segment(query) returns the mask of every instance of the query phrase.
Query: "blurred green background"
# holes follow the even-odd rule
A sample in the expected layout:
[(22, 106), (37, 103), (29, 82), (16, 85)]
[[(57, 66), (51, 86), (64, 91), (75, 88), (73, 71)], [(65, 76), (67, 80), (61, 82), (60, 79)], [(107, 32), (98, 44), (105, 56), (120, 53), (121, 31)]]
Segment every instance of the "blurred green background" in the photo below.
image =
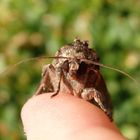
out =
[[(32, 96), (38, 85), (41, 78), (41, 69), (44, 64), (52, 62), (49, 60), (37, 60), (23, 63), (17, 67), (11, 68), (12, 65), (22, 60), (29, 58), (40, 56), (54, 56), (55, 52), (63, 45), (72, 42), (75, 36), (79, 36), (81, 39), (90, 40), (90, 47), (95, 49), (100, 57), (101, 63), (115, 67), (125, 71), (133, 76), (136, 80), (140, 81), (140, 0), (72, 0), (25, 0), (21, 1), (17, 0), (0, 0), (0, 70), (1, 72), (8, 68), (8, 71), (0, 74), (0, 140), (25, 140), (25, 138), (20, 117), (20, 112), (23, 105), (28, 98)], [(101, 68), (103, 74), (113, 101), (114, 111), (114, 119), (123, 134), (128, 138), (134, 140), (140, 139), (140, 86), (127, 77), (109, 69)]]

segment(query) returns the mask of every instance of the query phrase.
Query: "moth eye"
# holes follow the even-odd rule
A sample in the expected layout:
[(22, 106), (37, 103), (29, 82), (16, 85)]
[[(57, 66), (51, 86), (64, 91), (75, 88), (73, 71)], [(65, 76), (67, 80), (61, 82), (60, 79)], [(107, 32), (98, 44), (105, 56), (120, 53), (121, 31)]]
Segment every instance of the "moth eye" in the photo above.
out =
[(67, 73), (69, 70), (69, 63), (67, 59), (63, 64), (63, 68)]
[(85, 62), (81, 62), (79, 68), (77, 72), (79, 75), (85, 74), (87, 70), (87, 64)]

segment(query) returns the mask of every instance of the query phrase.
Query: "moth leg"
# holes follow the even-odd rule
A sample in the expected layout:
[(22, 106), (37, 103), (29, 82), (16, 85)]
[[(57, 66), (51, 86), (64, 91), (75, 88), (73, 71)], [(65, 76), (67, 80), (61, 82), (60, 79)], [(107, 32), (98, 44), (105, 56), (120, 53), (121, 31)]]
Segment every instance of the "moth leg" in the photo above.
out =
[(47, 78), (48, 80), (49, 72), (46, 70), (44, 74), (43, 78), (40, 85), (39, 86), (36, 92), (35, 91), (35, 95), (37, 95), (42, 94), (42, 93), (45, 89), (45, 82)]
[(61, 68), (57, 68), (56, 72), (57, 74), (58, 79), (57, 80), (58, 83), (57, 84), (54, 92), (51, 96), (51, 98), (55, 96), (59, 93), (60, 89), (60, 86), (62, 78), (62, 69)]
[(43, 93), (43, 91), (45, 91), (47, 87), (47, 85), (48, 87), (50, 83), (51, 85), (50, 79), (51, 73), (55, 71), (54, 70), (51, 64), (48, 64), (47, 66), (46, 64), (44, 68), (43, 66), (42, 75), (43, 76), (40, 84), (36, 92), (35, 91), (35, 95), (38, 95)]
[[(89, 71), (93, 71), (97, 77), (96, 77), (95, 81), (94, 88), (91, 88), (92, 92), (94, 89), (95, 94), (96, 92), (95, 96), (91, 102), (90, 100), (90, 102), (95, 104), (96, 102), (97, 106), (98, 106), (105, 112), (112, 122), (113, 118), (112, 117), (112, 107), (111, 100), (109, 95), (104, 81), (102, 77), (102, 76), (98, 70), (93, 69), (89, 69)], [(100, 88), (100, 91), (96, 90), (97, 87), (97, 89)], [(86, 88), (85, 89), (86, 91)]]
[(35, 95), (43, 94), (41, 93), (45, 90), (43, 90), (45, 86), (44, 87), (44, 83), (40, 85), (35, 93)]
[(43, 66), (41, 75), (43, 76), (41, 77), (45, 76), (45, 74), (48, 68), (48, 65), (44, 65), (46, 66)]
[(108, 112), (106, 108), (103, 103), (102, 98), (102, 97), (101, 93), (94, 88), (85, 88), (81, 94), (81, 97), (86, 100), (88, 101), (93, 100), (94, 100), (101, 109), (106, 113)]
[[(61, 92), (68, 90), (72, 92), (72, 88), (67, 78), (65, 77), (67, 77), (67, 73), (69, 69), (69, 64), (67, 59), (63, 64), (55, 69), (57, 78), (57, 84), (55, 84), (55, 91), (54, 89), (55, 93), (50, 97), (52, 97), (56, 96), (59, 92), (61, 89), (63, 91)], [(60, 90), (60, 88), (61, 82), (62, 84), (62, 86)]]

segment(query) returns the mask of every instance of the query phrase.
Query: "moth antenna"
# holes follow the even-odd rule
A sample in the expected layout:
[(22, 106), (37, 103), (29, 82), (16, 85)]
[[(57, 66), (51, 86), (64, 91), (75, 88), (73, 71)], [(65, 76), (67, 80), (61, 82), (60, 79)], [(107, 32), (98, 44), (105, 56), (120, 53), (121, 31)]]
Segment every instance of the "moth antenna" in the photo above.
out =
[(109, 69), (116, 71), (126, 76), (136, 83), (136, 84), (140, 85), (140, 84), (137, 80), (127, 73), (123, 71), (116, 68), (105, 65), (97, 62), (89, 61), (91, 60), (84, 60), (86, 59), (82, 60), (93, 64), (99, 66)]
[(10, 71), (19, 65), (23, 63), (36, 60), (43, 59), (50, 59), (55, 58), (53, 59), (61, 58), (66, 59), (66, 57), (53, 57), (49, 56), (51, 57), (45, 56), (42, 56), (38, 57), (28, 58), (20, 61), (16, 63), (6, 67), (5, 70), (1, 71), (0, 74), (1, 76), (4, 72), (4, 74)]
[(1, 71), (0, 74), (0, 75), (4, 73), (6, 73), (10, 71), (19, 65), (23, 63), (35, 60), (39, 58), (40, 57), (33, 57), (35, 58), (30, 58), (22, 60), (16, 63), (6, 67), (5, 70)]

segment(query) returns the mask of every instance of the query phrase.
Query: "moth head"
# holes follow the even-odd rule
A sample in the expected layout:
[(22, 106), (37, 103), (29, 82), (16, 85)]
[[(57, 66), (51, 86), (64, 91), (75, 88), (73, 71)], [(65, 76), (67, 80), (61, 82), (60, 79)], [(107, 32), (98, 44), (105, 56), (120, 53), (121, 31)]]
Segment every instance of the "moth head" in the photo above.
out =
[(74, 60), (76, 61), (71, 61), (69, 64), (69, 75), (74, 78), (78, 78), (77, 77), (85, 75), (85, 74), (87, 71), (89, 64), (86, 64), (85, 62), (78, 60)]

